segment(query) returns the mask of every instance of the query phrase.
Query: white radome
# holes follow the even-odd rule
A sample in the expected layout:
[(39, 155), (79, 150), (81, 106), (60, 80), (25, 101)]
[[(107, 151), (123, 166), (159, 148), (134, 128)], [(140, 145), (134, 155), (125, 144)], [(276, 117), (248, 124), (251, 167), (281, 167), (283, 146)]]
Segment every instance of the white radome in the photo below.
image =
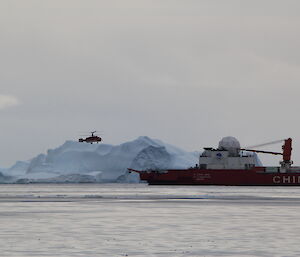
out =
[(234, 137), (229, 136), (222, 138), (220, 142), (219, 143), (219, 149), (223, 149), (227, 150), (232, 153), (236, 154), (239, 150), (240, 148), (240, 144), (238, 140)]

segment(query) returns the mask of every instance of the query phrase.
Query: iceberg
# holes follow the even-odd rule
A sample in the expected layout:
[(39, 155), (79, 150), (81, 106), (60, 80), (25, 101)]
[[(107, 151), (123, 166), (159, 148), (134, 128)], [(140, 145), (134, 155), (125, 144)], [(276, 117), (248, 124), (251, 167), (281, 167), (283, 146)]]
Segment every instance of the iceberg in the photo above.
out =
[(198, 163), (199, 152), (187, 152), (175, 146), (165, 143), (160, 140), (150, 138), (146, 136), (141, 136), (134, 140), (119, 145), (99, 144), (89, 144), (72, 141), (67, 141), (62, 145), (57, 148), (48, 150), (46, 154), (40, 154), (28, 161), (19, 161), (10, 168), (1, 170), (0, 183), (102, 183), (106, 182), (119, 183), (135, 183), (139, 182), (139, 178), (137, 174), (128, 173), (126, 168), (143, 169), (165, 169), (170, 168), (174, 169), (178, 168), (182, 169), (191, 167)]

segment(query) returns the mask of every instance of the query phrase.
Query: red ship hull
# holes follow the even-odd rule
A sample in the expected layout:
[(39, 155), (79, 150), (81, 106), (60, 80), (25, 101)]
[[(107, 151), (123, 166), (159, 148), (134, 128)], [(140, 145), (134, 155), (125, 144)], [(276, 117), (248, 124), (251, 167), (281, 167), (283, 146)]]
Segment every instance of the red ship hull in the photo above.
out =
[(146, 181), (151, 185), (213, 185), (236, 186), (300, 186), (300, 171), (292, 172), (280, 173), (279, 170), (276, 172), (266, 172), (264, 167), (256, 167), (250, 170), (221, 170), (199, 169), (195, 168), (183, 170), (146, 171), (140, 171), (129, 169), (130, 172), (136, 172), (140, 174), (140, 178), (142, 181)]

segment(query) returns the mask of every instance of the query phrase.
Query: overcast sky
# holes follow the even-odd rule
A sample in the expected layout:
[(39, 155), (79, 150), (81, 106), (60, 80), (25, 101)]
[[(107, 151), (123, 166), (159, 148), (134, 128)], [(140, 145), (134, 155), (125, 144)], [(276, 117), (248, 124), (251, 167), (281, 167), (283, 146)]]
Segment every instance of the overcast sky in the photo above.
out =
[[(228, 135), (237, 137), (243, 145), (252, 145), (289, 137), (294, 139), (293, 159), (296, 164), (300, 164), (300, 1), (225, 0), (135, 0), (104, 1), (98, 0), (1, 0), (0, 7), (0, 167), (8, 166), (19, 160), (26, 160), (50, 148), (56, 147), (68, 140), (77, 140), (81, 131), (102, 130), (105, 143), (117, 144), (145, 135), (176, 145), (186, 150), (198, 150), (205, 146), (216, 146), (221, 138)], [(278, 158), (262, 157), (266, 164), (277, 164)], [(280, 144), (269, 149), (280, 151)]]

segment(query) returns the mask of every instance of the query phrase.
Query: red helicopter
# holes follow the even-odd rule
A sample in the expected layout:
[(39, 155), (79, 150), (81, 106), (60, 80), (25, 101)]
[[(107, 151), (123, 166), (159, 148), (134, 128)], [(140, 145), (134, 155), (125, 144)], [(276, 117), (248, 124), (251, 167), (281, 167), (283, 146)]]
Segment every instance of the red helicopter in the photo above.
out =
[(94, 131), (90, 132), (91, 134), (92, 135), (85, 138), (81, 138), (80, 137), (79, 142), (84, 142), (92, 144), (94, 143), (98, 143), (102, 141), (102, 138), (96, 135), (93, 135), (98, 131)]

